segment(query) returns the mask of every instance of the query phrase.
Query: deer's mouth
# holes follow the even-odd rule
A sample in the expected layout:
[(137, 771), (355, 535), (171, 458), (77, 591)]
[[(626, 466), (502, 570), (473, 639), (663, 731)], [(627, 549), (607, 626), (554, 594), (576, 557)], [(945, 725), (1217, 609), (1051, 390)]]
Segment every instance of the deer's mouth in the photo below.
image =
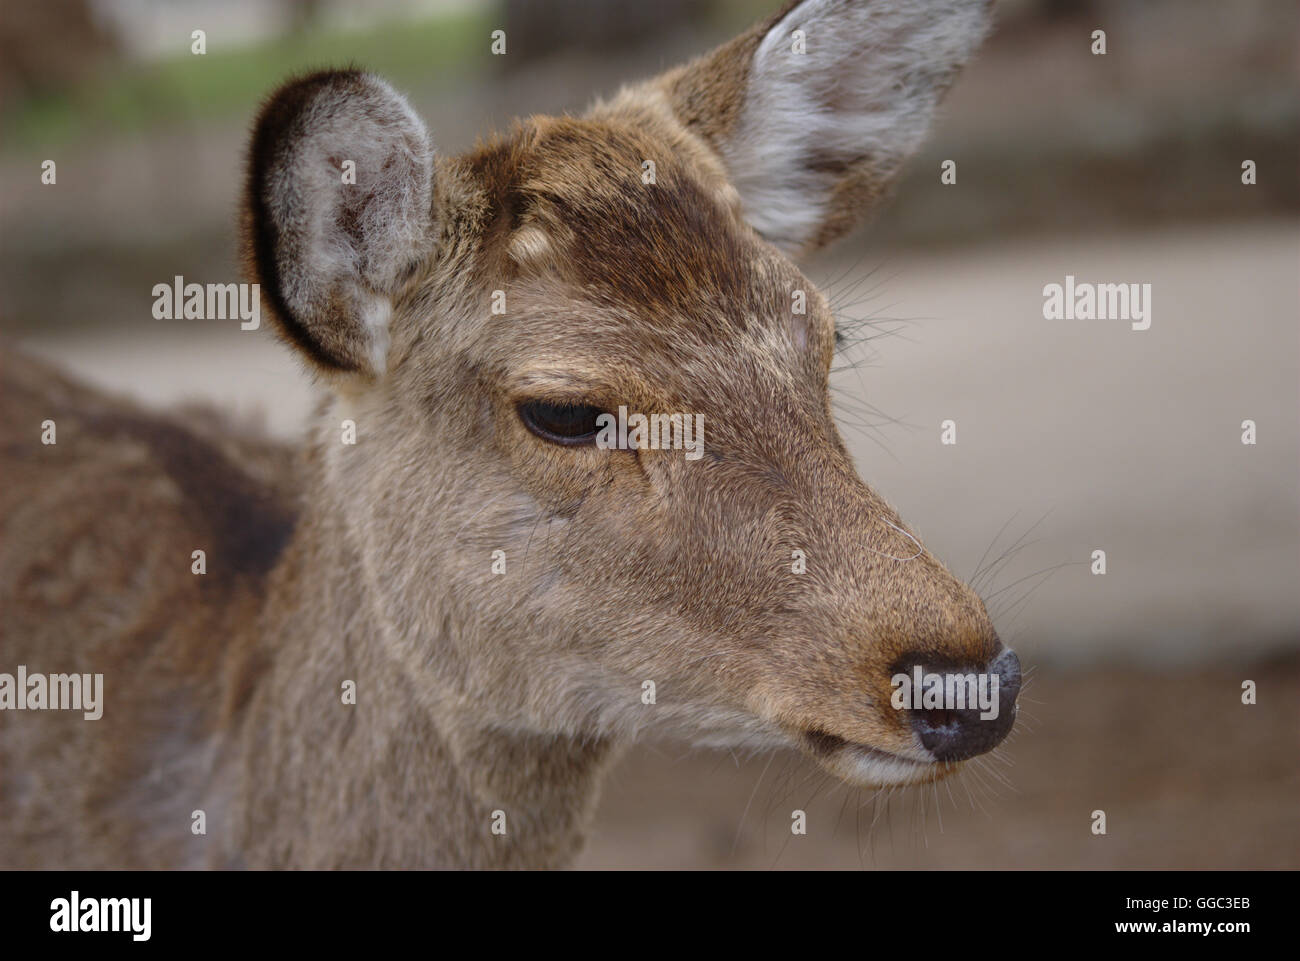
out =
[(947, 766), (928, 761), (919, 760), (840, 737), (821, 730), (804, 731), (800, 742), (807, 752), (825, 768), (842, 780), (855, 785), (877, 787), (924, 782), (939, 778)]

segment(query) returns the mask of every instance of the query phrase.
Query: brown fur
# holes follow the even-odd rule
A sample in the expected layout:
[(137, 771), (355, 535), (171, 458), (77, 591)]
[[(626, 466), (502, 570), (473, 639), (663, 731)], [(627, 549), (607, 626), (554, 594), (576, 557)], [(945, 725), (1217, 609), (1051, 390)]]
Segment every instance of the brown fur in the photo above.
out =
[[(359, 96), (377, 130), (406, 121), (356, 73), (308, 77), (272, 100), (255, 133), (245, 225), (249, 263), (279, 330), (331, 386), (301, 457), (207, 416), (147, 414), (11, 352), (0, 358), (0, 425), (5, 481), (0, 491), (0, 670), (103, 672), (106, 706), (100, 722), (54, 711), (0, 714), (0, 867), (536, 867), (569, 864), (579, 849), (604, 769), (643, 731), (753, 747), (795, 743), (840, 776), (853, 777), (852, 751), (917, 752), (905, 719), (889, 707), (889, 673), (904, 659), (982, 666), (1001, 648), (981, 601), (909, 537), (896, 513), (857, 476), (831, 416), (827, 380), (835, 339), (829, 307), (793, 264), (752, 229), (718, 152), (745, 92), (745, 66), (766, 25), (701, 61), (600, 104), (584, 117), (532, 118), (463, 157), (436, 159), (429, 212), (410, 211), (411, 237), (388, 245), (417, 264), (365, 262), (364, 275), (296, 303), (280, 293), (295, 265), (276, 251), (311, 240), (269, 220), (275, 172), (323, 95), (338, 112)], [(578, 400), (602, 407), (703, 413), (708, 432), (704, 459), (688, 464), (680, 452), (558, 447), (529, 434), (516, 412), (522, 400)], [(386, 362), (377, 368), (355, 302), (391, 298)], [(406, 129), (384, 148), (408, 177), (420, 177), (419, 134)], [(837, 191), (875, 196), (883, 186), (845, 168)], [(837, 235), (862, 204), (831, 213), (816, 243)], [(793, 289), (809, 291), (808, 315), (790, 316)], [(58, 445), (40, 445), (38, 424), (57, 421)], [(489, 314), (492, 290), (506, 290), (508, 315)], [(208, 551), (208, 574), (190, 573), (192, 550)], [(358, 444), (338, 442), (343, 419), (356, 421)], [(357, 681), (357, 705), (340, 703), (342, 681)], [(190, 834), (191, 812), (206, 812), (207, 835)], [(656, 682), (657, 704), (641, 703), (642, 681)], [(807, 574), (790, 572), (794, 550), (808, 555)], [(640, 182), (645, 159), (656, 161), (657, 184)], [(506, 575), (489, 570), (496, 549), (507, 552)], [(913, 781), (939, 776), (939, 766), (918, 764)], [(490, 833), (496, 810), (506, 813), (507, 835)], [(369, 255), (363, 226), (344, 231)]]

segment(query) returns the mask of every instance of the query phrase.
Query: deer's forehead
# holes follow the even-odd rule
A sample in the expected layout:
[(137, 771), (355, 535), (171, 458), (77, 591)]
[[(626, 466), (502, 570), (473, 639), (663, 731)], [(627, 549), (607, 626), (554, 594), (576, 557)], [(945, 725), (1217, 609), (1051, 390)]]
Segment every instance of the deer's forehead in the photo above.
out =
[(693, 144), (653, 125), (643, 130), (613, 122), (546, 118), (530, 121), (487, 169), (499, 182), (486, 185), (497, 211), (495, 241), (506, 255), (493, 259), (510, 280), (541, 276), (560, 281), (600, 306), (631, 311), (651, 325), (692, 324), (698, 334), (726, 335), (726, 330), (707, 330), (700, 326), (722, 324), (743, 329), (756, 322), (766, 325), (776, 315), (789, 312), (790, 289), (800, 284), (798, 271), (783, 256), (757, 238), (739, 215), (734, 191), (696, 158)]

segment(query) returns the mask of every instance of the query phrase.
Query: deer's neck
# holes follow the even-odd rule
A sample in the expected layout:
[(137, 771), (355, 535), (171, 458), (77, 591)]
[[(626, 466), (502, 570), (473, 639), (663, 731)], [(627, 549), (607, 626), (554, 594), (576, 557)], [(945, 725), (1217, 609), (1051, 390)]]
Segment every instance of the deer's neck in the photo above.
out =
[(603, 771), (613, 754), (608, 743), (504, 730), (479, 722), (472, 702), (441, 702), (416, 686), (383, 644), (359, 572), (359, 559), (346, 546), (341, 523), (324, 513), (304, 520), (275, 572), (260, 623), (262, 662), (246, 669), (257, 677), (238, 715), (230, 765), (240, 787), (233, 804), (231, 863), (253, 866), (354, 867), (554, 867), (568, 865), (579, 852)]

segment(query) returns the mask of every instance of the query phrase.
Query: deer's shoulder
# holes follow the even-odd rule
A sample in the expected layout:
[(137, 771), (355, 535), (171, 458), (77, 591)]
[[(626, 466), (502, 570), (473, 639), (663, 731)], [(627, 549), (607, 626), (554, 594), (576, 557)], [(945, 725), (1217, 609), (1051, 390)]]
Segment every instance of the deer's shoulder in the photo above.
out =
[(85, 637), (92, 626), (101, 630), (160, 605), (171, 607), (177, 601), (217, 602), (270, 572), (286, 545), (296, 517), (296, 467), (292, 450), (200, 407), (155, 413), (77, 382), (44, 363), (9, 350), (0, 350), (0, 457), (6, 481), (0, 487), (0, 583), (10, 643), (30, 639), (33, 632)]

